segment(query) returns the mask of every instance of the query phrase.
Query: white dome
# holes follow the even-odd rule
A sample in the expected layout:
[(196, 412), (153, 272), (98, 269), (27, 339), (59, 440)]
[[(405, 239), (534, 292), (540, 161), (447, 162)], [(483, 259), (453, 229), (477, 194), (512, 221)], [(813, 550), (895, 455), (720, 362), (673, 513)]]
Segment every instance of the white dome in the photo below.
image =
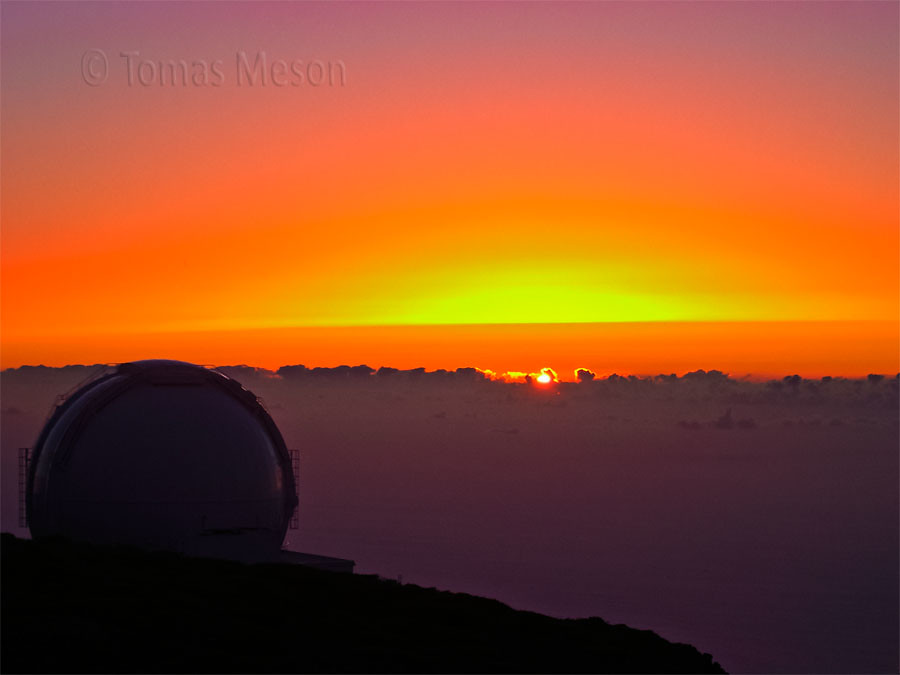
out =
[(82, 387), (57, 408), (41, 433), (33, 451), (27, 496), (29, 524), (33, 537), (56, 535), (108, 544), (122, 544), (247, 560), (266, 560), (278, 554), (297, 499), (288, 451), (276, 426), (256, 397), (234, 380), (207, 368), (176, 361), (142, 361), (122, 365)]

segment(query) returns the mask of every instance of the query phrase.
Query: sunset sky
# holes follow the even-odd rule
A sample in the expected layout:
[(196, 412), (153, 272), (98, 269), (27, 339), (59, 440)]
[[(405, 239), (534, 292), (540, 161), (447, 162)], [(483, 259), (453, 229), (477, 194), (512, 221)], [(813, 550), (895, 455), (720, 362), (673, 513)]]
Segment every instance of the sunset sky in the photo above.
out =
[[(607, 372), (680, 372), (701, 367), (760, 374), (855, 375), (900, 369), (900, 219), (900, 66), (900, 5), (894, 2), (611, 3), (60, 3), (2, 3), (2, 367), (119, 361), (160, 356), (212, 363), (339, 365), (346, 362), (407, 367), (525, 370), (551, 366), (568, 379), (577, 365)], [(168, 62), (182, 61), (210, 81), (159, 82)], [(241, 55), (252, 64), (265, 52), (266, 82), (239, 80)], [(290, 81), (292, 65), (308, 78), (296, 86)]]

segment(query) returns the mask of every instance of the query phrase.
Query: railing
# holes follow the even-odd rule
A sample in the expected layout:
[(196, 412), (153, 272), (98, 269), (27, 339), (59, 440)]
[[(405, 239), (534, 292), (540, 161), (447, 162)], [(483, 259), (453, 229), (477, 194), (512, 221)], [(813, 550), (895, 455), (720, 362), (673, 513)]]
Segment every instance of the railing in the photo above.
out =
[(53, 416), (60, 407), (74, 394), (91, 382), (104, 376), (111, 368), (121, 364), (115, 363), (107, 363), (103, 364), (97, 364), (99, 367), (92, 371), (82, 380), (65, 392), (61, 394), (57, 394), (46, 418), (45, 425)]

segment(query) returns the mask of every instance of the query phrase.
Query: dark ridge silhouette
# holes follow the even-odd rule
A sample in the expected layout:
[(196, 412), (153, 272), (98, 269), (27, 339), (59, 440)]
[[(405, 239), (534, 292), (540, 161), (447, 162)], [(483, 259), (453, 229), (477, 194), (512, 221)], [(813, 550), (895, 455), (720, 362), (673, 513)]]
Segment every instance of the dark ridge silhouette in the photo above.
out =
[[(732, 410), (730, 407), (725, 414), (709, 425), (717, 429), (728, 430), (736, 427), (740, 429), (752, 429), (756, 428), (755, 420), (748, 418), (736, 420), (732, 419)], [(689, 427), (692, 428), (700, 428), (698, 427)]]
[[(321, 367), (309, 368), (303, 365), (293, 365), (281, 366), (277, 371), (269, 372), (285, 380), (296, 380), (314, 378), (327, 378), (331, 380), (346, 380), (352, 378), (357, 381), (361, 379), (375, 381), (387, 378), (401, 378), (409, 380), (450, 381), (465, 381), (469, 382), (482, 381), (487, 379), (484, 373), (473, 367), (461, 367), (454, 370), (440, 369), (433, 371), (427, 371), (422, 367), (405, 370), (389, 367), (382, 367), (377, 370), (365, 364), (354, 366), (343, 365), (334, 367)], [(217, 368), (230, 373), (228, 368)]]
[(724, 673), (711, 657), (686, 644), (670, 643), (652, 632), (607, 623), (600, 618), (564, 620), (512, 609), (497, 601), (384, 580), (374, 576), (339, 574), (293, 565), (247, 565), (226, 561), (188, 558), (168, 553), (147, 553), (125, 548), (103, 548), (57, 539), (29, 541), (2, 534), (2, 635), (4, 672), (475, 672)]
[(724, 415), (716, 420), (713, 424), (714, 427), (720, 429), (731, 429), (734, 425), (731, 413), (731, 409), (729, 408)]

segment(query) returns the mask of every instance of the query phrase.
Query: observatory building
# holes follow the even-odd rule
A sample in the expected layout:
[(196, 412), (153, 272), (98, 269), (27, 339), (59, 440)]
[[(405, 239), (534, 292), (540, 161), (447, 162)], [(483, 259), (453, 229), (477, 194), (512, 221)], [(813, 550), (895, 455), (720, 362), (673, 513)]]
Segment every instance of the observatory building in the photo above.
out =
[(298, 502), (291, 456), (277, 427), (257, 397), (234, 380), (215, 370), (179, 361), (153, 360), (121, 364), (81, 387), (53, 410), (30, 455), (25, 500), (28, 525), (34, 538), (56, 535), (102, 544), (119, 544), (252, 562), (281, 560), (352, 572), (353, 561), (282, 551), (282, 543)]

